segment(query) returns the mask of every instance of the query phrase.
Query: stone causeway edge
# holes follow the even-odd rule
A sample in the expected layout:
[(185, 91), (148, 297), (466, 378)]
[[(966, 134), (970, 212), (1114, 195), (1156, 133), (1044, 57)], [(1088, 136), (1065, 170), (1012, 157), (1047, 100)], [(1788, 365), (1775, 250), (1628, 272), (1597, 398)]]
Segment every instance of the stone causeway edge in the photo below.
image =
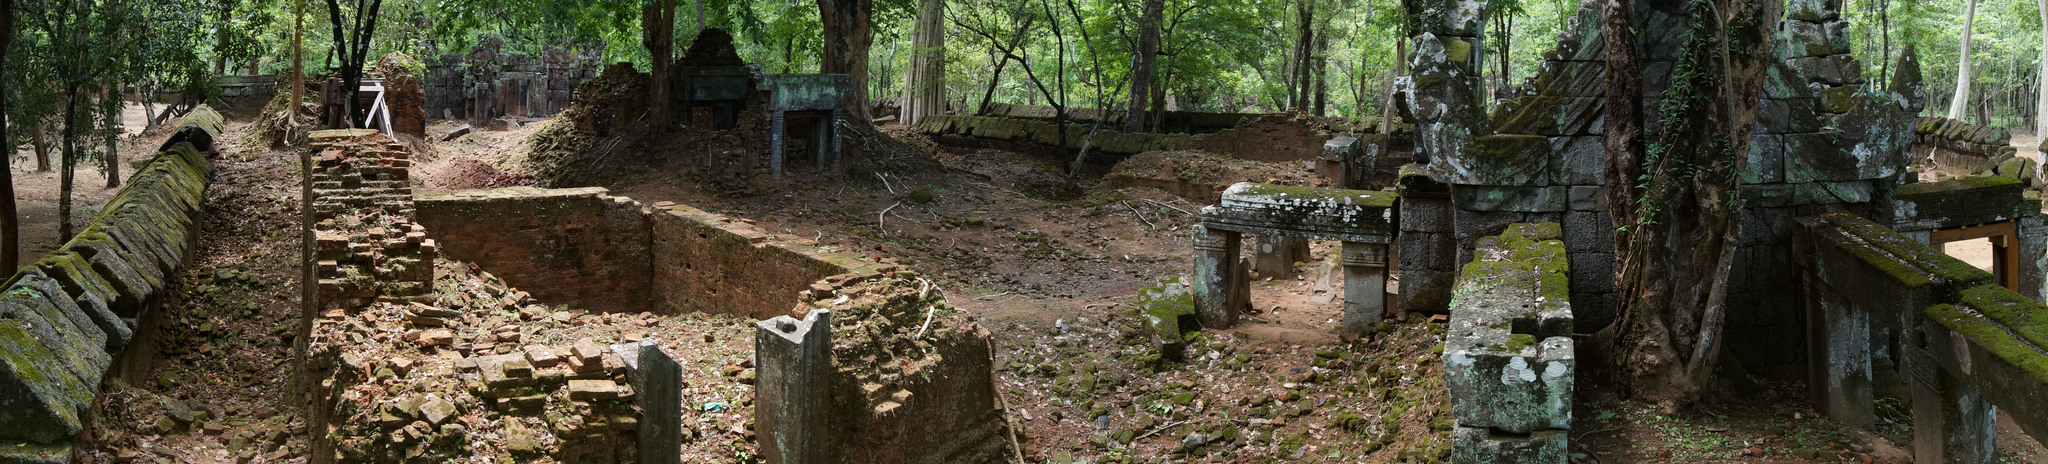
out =
[(80, 433), (102, 381), (117, 370), (130, 347), (147, 349), (147, 335), (138, 329), (152, 319), (173, 276), (196, 248), (198, 225), (213, 169), (208, 158), (225, 127), (222, 115), (203, 105), (183, 118), (179, 128), (106, 204), (85, 229), (63, 245), (13, 275), (0, 292), (0, 462), (71, 462), (71, 438)]

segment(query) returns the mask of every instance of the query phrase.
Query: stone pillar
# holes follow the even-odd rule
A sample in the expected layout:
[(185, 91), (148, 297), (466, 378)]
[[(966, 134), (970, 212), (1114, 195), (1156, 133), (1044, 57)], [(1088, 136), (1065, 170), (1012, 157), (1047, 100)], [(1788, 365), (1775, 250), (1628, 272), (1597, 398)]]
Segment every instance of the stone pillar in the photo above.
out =
[(784, 152), (784, 136), (786, 125), (786, 116), (784, 111), (775, 111), (771, 113), (770, 144), (770, 168), (774, 180), (779, 181), (783, 178)]
[[(1912, 377), (1915, 463), (1993, 463), (1998, 461), (1996, 442), (1996, 410), (1969, 381), (1951, 374), (1937, 365), (1930, 354), (1917, 347), (1906, 347), (1907, 360), (1906, 366)], [(1948, 330), (1937, 325), (1931, 325), (1930, 330)], [(1947, 347), (1930, 347), (1939, 350)]]
[(1459, 263), (1454, 214), (1448, 186), (1431, 180), (1416, 164), (1403, 167), (1403, 174), (1397, 183), (1400, 196), (1398, 246), (1398, 269), (1401, 279), (1398, 307), (1402, 312), (1448, 313)]
[(756, 351), (758, 375), (756, 385), (756, 432), (763, 440), (760, 450), (766, 464), (824, 464), (830, 456), (827, 452), (830, 400), (830, 377), (833, 372), (830, 330), (830, 312), (822, 309), (812, 310), (801, 322), (786, 315), (757, 322)]
[(638, 462), (642, 464), (679, 464), (681, 435), (680, 386), (680, 366), (660, 348), (654, 339), (646, 339), (638, 343), (618, 344), (610, 347), (628, 366), (628, 382), (635, 393), (634, 397), (641, 411), (637, 431)]
[(841, 125), (843, 121), (843, 111), (835, 107), (829, 120), (827, 135), (830, 151), (829, 160), (829, 166), (837, 168), (841, 161), (842, 148), (841, 133)]
[(1241, 233), (1215, 230), (1197, 224), (1193, 229), (1193, 246), (1195, 254), (1194, 288), (1193, 297), (1197, 317), (1204, 328), (1225, 328), (1234, 325), (1242, 306), (1230, 303), (1244, 297), (1233, 293), (1244, 293), (1236, 283), (1243, 280), (1244, 271), (1240, 266), (1239, 250), (1241, 243)]
[(1261, 277), (1280, 279), (1289, 277), (1292, 273), (1294, 263), (1305, 260), (1308, 249), (1306, 238), (1293, 237), (1271, 234), (1262, 234), (1257, 237), (1258, 250), (1253, 270)]
[(1369, 325), (1381, 322), (1384, 318), (1386, 295), (1387, 257), (1385, 244), (1344, 242), (1342, 246), (1342, 264), (1345, 272), (1344, 309), (1342, 324), (1342, 334), (1361, 334)]
[(1814, 407), (1842, 424), (1867, 430), (1873, 429), (1876, 423), (1872, 383), (1870, 331), (1872, 318), (1868, 312), (1853, 307), (1835, 291), (1817, 282), (1810, 282), (1806, 285), (1808, 321), (1809, 379), (1810, 396)]
[(810, 147), (813, 155), (813, 169), (823, 173), (827, 167), (828, 155), (830, 126), (834, 118), (828, 116), (814, 118)]
[(2048, 295), (2048, 276), (2044, 276), (2044, 267), (2048, 267), (2048, 249), (2044, 249), (2044, 242), (2048, 242), (2048, 234), (2044, 234), (2044, 217), (2037, 215), (2028, 215), (2015, 220), (2018, 248), (2018, 266), (2020, 283), (2018, 293), (2035, 301), (2047, 301)]

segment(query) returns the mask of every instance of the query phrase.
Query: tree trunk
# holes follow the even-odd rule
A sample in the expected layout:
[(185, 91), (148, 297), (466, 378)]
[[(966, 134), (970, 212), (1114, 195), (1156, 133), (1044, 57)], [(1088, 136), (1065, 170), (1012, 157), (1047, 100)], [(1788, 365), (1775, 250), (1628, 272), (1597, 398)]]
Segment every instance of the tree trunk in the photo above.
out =
[[(1620, 263), (1620, 321), (1595, 336), (1618, 353), (1619, 380), (1630, 397), (1655, 403), (1667, 414), (1689, 410), (1706, 390), (1720, 354), (1729, 271), (1737, 247), (1735, 224), (1740, 205), (1734, 200), (1752, 136), (1770, 50), (1769, 32), (1779, 19), (1779, 3), (1748, 0), (1711, 0), (1690, 3), (1693, 26), (1679, 63), (1672, 72), (1674, 82), (1664, 98), (1652, 142), (1640, 153), (1614, 153), (1609, 162), (1634, 170), (1641, 190), (1620, 202), (1611, 207), (1631, 216), (1616, 226), (1627, 227), (1616, 240)], [(1612, 98), (1630, 97), (1611, 92)]]
[(866, 126), (871, 119), (869, 110), (868, 91), (869, 53), (872, 43), (872, 0), (816, 0), (820, 9), (824, 41), (821, 72), (827, 74), (848, 74), (853, 81), (842, 106), (846, 118), (860, 126)]
[(37, 164), (36, 172), (48, 172), (51, 170), (49, 154), (48, 152), (47, 129), (44, 124), (38, 124), (30, 127), (32, 142)]
[(1323, 27), (1315, 36), (1315, 52), (1311, 56), (1310, 64), (1314, 83), (1312, 113), (1318, 116), (1327, 116), (1326, 110), (1328, 97), (1327, 77), (1329, 40), (1328, 35), (1328, 27)]
[(104, 117), (105, 127), (105, 139), (106, 151), (103, 158), (106, 180), (105, 188), (111, 189), (119, 187), (121, 183), (119, 166), (120, 158), (118, 148), (118, 136), (121, 132), (120, 114), (124, 106), (121, 97), (118, 86), (110, 85), (106, 90), (106, 113)]
[[(1957, 74), (1957, 84), (1951, 99), (1947, 117), (1951, 119), (1959, 119), (1963, 117), (1970, 90), (1972, 75), (1971, 54), (1975, 6), (1978, 2), (1974, 0), (1966, 0), (1966, 9), (1963, 29), (1961, 33), (1961, 44)], [(1989, 121), (1977, 121), (1982, 124)]]
[(946, 106), (944, 72), (945, 51), (944, 0), (921, 0), (919, 13), (914, 26), (910, 68), (907, 73), (901, 105), (901, 124), (913, 125), (930, 115), (943, 113)]
[(2036, 129), (2035, 134), (2037, 138), (2048, 137), (2048, 117), (2043, 117), (2044, 114), (2048, 114), (2048, 0), (2037, 0), (2040, 15), (2043, 22), (2041, 58), (2037, 78), (2037, 99), (2035, 109)]
[[(8, 143), (10, 156), (0, 162), (0, 263), (4, 263), (8, 266), (19, 266), (19, 224), (12, 177), (12, 143)], [(13, 0), (0, 0), (0, 76), (6, 75), (7, 51), (10, 47), (13, 36), (14, 10)], [(7, 132), (8, 122), (4, 111), (0, 111), (0, 141), (12, 140)], [(8, 94), (4, 80), (0, 80), (0, 95)]]
[(287, 121), (289, 126), (296, 126), (298, 114), (303, 104), (304, 77), (303, 54), (304, 0), (293, 0), (294, 16), (295, 20), (292, 39), (293, 52), (290, 106), (287, 110)]
[(65, 93), (64, 125), (61, 136), (60, 165), (60, 191), (58, 213), (59, 230), (57, 241), (60, 243), (68, 241), (73, 234), (73, 227), (71, 222), (73, 185), (75, 161), (77, 157), (77, 128), (81, 125), (78, 116), (78, 101), (83, 97), (78, 94), (78, 88), (74, 85), (67, 89)]
[(360, 91), (363, 66), (367, 58), (374, 35), (376, 23), (382, 0), (368, 0), (367, 7), (362, 0), (356, 0), (356, 9), (351, 22), (344, 22), (338, 0), (327, 0), (329, 15), (334, 28), (335, 47), (332, 51), (339, 57), (343, 88), (341, 88), (343, 116), (340, 121), (331, 121), (330, 126), (337, 128), (354, 128), (360, 120), (357, 113), (356, 102)]
[[(1641, 70), (1636, 50), (1637, 40), (1630, 13), (1635, 0), (1605, 0), (1606, 12), (1602, 30), (1608, 72), (1606, 81), (1607, 89), (1604, 109), (1606, 117), (1604, 148), (1609, 157), (1604, 171), (1605, 193), (1610, 205), (1630, 205), (1638, 196), (1637, 181), (1642, 169), (1639, 161), (1643, 147), (1639, 137), (1643, 124), (1642, 106), (1639, 102), (1642, 93)], [(1633, 208), (1611, 207), (1609, 211), (1615, 226), (1622, 230), (1633, 229), (1635, 216)], [(1615, 269), (1621, 269), (1629, 250), (1629, 241), (1615, 240)]]
[(1146, 132), (1149, 128), (1150, 102), (1160, 39), (1160, 30), (1163, 19), (1163, 0), (1144, 0), (1143, 11), (1138, 23), (1139, 33), (1137, 48), (1133, 55), (1133, 63), (1130, 76), (1131, 80), (1128, 104), (1125, 117), (1124, 133)]
[(1314, 9), (1309, 0), (1303, 0), (1299, 5), (1298, 17), (1300, 29), (1298, 51), (1295, 64), (1294, 85), (1296, 89), (1292, 109), (1307, 111), (1311, 100), (1311, 67), (1315, 34), (1313, 25)]
[(649, 87), (649, 121), (657, 128), (667, 127), (671, 115), (671, 64), (673, 57), (674, 15), (677, 0), (654, 0), (643, 4), (642, 12), (643, 44), (650, 53), (652, 66)]

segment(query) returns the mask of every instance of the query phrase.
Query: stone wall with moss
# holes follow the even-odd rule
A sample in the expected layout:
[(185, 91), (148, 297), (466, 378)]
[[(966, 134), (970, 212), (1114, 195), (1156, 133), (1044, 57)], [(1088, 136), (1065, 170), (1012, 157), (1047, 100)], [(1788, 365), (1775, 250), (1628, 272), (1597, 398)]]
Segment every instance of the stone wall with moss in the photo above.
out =
[(223, 130), (221, 115), (202, 105), (184, 120), (177, 134), (148, 159), (78, 235), (34, 263), (18, 270), (0, 290), (0, 462), (70, 462), (74, 437), (81, 431), (101, 384), (122, 363), (148, 358), (152, 336), (140, 332), (157, 314), (169, 282), (196, 246), (198, 226), (212, 169), (209, 158), (213, 144)]
[[(1922, 92), (1916, 67), (1904, 69), (1891, 85), (1868, 85), (1847, 46), (1846, 25), (1836, 3), (1794, 0), (1775, 29), (1774, 65), (1767, 69), (1756, 129), (1740, 183), (1739, 247), (1733, 265), (1727, 333), (1735, 357), (1766, 376), (1787, 377), (1803, 373), (1802, 317), (1798, 307), (1780, 296), (1793, 289), (1797, 277), (1789, 269), (1792, 218), (1843, 210), (1868, 214), (1898, 182), (1907, 165), (1913, 117)], [(1445, 65), (1419, 67), (1403, 86), (1408, 107), (1418, 123), (1418, 160), (1428, 160), (1421, 169), (1439, 183), (1450, 184), (1458, 264), (1472, 262), (1474, 240), (1502, 232), (1509, 223), (1560, 222), (1573, 270), (1571, 291), (1583, 330), (1593, 332), (1616, 319), (1614, 221), (1604, 195), (1606, 71), (1602, 4), (1588, 1), (1570, 19), (1555, 48), (1545, 53), (1537, 72), (1485, 115), (1470, 114), (1483, 109), (1459, 84), (1473, 72), (1457, 60), (1469, 45), (1450, 35), (1417, 36), (1417, 54), (1427, 61), (1441, 55)], [(1639, 35), (1642, 114), (1652, 130), (1691, 20), (1685, 13), (1639, 2), (1631, 13)], [(1448, 12), (1457, 2), (1443, 1)]]
[(1445, 341), (1444, 368), (1455, 422), (1453, 462), (1564, 462), (1569, 450), (1567, 432), (1571, 427), (1576, 360), (1569, 267), (1560, 224), (1517, 224), (1496, 235), (1477, 240), (1478, 258), (1463, 267), (1458, 277)]

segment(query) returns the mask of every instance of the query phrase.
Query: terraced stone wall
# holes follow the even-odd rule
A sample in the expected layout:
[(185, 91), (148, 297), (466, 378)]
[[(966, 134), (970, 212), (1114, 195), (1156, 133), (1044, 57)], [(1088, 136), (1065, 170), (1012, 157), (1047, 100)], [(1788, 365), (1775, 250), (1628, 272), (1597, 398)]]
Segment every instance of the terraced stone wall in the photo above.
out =
[(21, 268), (0, 291), (0, 462), (71, 463), (73, 438), (82, 431), (102, 382), (111, 376), (144, 368), (152, 361), (155, 328), (170, 280), (197, 246), (197, 231), (212, 167), (208, 158), (224, 127), (221, 115), (203, 106), (186, 117), (177, 131), (106, 204), (85, 230), (32, 265)]

